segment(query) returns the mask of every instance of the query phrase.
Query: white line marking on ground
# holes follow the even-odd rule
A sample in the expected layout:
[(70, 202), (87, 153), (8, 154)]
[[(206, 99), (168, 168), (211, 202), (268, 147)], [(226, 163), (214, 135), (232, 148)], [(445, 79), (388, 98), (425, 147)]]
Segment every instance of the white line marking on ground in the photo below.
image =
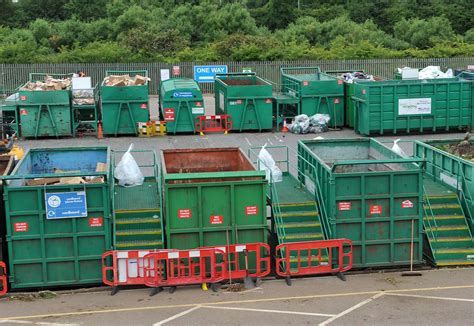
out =
[(14, 320), (1, 320), (0, 323), (6, 323), (23, 324), (31, 324), (34, 323), (30, 321)]
[(381, 292), (353, 306), (338, 314), (323, 322), (319, 324), (319, 326), (323, 326), (327, 325), (335, 320), (348, 314), (367, 304), (380, 297), (384, 295), (384, 294), (385, 293)]
[(56, 326), (78, 326), (81, 324), (71, 324), (57, 323), (41, 322), (36, 322), (35, 325), (39, 325)]
[(210, 306), (202, 306), (202, 308), (216, 309), (229, 310), (247, 311), (258, 312), (273, 313), (286, 314), (303, 315), (314, 316), (329, 317), (336, 316), (333, 314), (310, 313), (304, 312), (289, 311), (273, 310), (262, 309), (244, 308), (230, 307)]
[(271, 146), (272, 145), (273, 145), (272, 141), (268, 138), (267, 139)]
[(249, 141), (247, 137), (245, 137), (245, 139), (249, 146), (252, 146), (251, 142)]
[(474, 302), (474, 299), (457, 298), (447, 297), (430, 296), (418, 295), (403, 294), (395, 293), (386, 293), (387, 295), (396, 296), (409, 297), (427, 299), (443, 300), (452, 301), (457, 301), (470, 302)]
[(168, 318), (157, 323), (153, 324), (153, 326), (160, 326), (165, 324), (166, 323), (181, 317), (194, 311), (202, 307), (201, 305), (198, 305), (190, 309), (184, 311)]
[(81, 324), (69, 324), (59, 323), (41, 322), (37, 322), (18, 320), (0, 320), (0, 324), (6, 323), (17, 324), (30, 324), (37, 325), (56, 326), (77, 326)]

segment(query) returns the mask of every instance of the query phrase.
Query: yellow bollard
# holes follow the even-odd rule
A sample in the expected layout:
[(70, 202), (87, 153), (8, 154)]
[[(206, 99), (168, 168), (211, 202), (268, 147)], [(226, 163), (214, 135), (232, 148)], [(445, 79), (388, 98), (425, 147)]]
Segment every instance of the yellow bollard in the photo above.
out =
[(204, 291), (208, 291), (207, 283), (202, 283), (202, 290)]

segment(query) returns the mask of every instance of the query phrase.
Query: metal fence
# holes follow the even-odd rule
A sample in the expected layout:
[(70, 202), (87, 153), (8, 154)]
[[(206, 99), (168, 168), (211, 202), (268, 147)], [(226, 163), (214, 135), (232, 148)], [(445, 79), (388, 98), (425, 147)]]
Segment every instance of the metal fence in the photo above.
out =
[[(455, 58), (404, 59), (327, 60), (274, 61), (246, 62), (210, 62), (206, 63), (186, 62), (170, 64), (161, 62), (147, 63), (88, 63), (82, 64), (78, 63), (64, 64), (0, 64), (0, 90), (12, 90), (27, 82), (30, 73), (70, 73), (82, 70), (92, 77), (93, 83), (100, 83), (105, 76), (107, 70), (147, 70), (151, 79), (150, 90), (151, 94), (157, 94), (158, 87), (160, 80), (160, 69), (170, 69), (174, 66), (179, 66), (183, 77), (193, 78), (193, 66), (198, 65), (228, 65), (228, 72), (240, 72), (244, 68), (250, 67), (259, 76), (272, 82), (276, 90), (280, 82), (280, 67), (285, 66), (289, 67), (318, 66), (324, 71), (335, 70), (344, 70), (348, 71), (363, 70), (371, 74), (391, 80), (397, 68), (406, 66), (416, 68), (423, 68), (430, 65), (439, 66), (443, 68), (465, 68), (469, 65), (474, 64), (474, 57), (457, 57)], [(213, 83), (202, 83), (201, 87), (204, 93), (213, 93)]]

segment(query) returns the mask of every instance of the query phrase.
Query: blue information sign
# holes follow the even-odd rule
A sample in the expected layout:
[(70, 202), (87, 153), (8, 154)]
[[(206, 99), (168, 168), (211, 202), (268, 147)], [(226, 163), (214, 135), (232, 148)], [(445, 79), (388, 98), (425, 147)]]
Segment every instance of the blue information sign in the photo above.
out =
[(214, 82), (215, 75), (218, 74), (226, 74), (228, 70), (228, 69), (227, 65), (221, 65), (217, 66), (194, 66), (194, 80), (201, 83), (209, 83)]
[(192, 92), (184, 92), (180, 91), (182, 92), (174, 92), (173, 95), (174, 98), (192, 98), (193, 96)]
[(87, 217), (87, 212), (86, 195), (84, 191), (78, 192), (47, 193), (46, 192), (45, 199), (46, 213), (47, 219), (75, 218), (76, 217)]

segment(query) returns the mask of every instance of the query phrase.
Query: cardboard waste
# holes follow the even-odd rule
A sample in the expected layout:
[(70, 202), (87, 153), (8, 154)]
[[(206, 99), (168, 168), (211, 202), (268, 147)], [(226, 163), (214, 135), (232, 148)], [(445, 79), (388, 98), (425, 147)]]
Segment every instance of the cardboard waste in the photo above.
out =
[[(41, 178), (37, 178), (30, 180), (26, 181), (26, 186), (51, 185), (60, 185), (83, 184), (95, 184), (104, 182), (104, 177), (100, 176), (76, 176), (72, 177), (59, 177)], [(95, 172), (104, 172), (108, 169), (106, 163), (97, 162)], [(67, 170), (67, 171), (55, 168), (53, 170), (55, 174), (74, 173), (79, 173), (79, 170)]]
[(94, 105), (95, 103), (94, 93), (94, 89), (78, 89), (72, 91), (72, 101), (74, 105)]
[(41, 91), (55, 91), (69, 89), (71, 86), (71, 78), (60, 79), (54, 78), (51, 76), (46, 76), (44, 81), (38, 81), (34, 82), (30, 81), (23, 86), (20, 90)]
[(127, 74), (123, 75), (110, 75), (104, 78), (104, 84), (107, 86), (135, 86), (144, 85), (149, 81), (151, 81), (151, 79), (140, 75), (136, 75), (133, 77)]

